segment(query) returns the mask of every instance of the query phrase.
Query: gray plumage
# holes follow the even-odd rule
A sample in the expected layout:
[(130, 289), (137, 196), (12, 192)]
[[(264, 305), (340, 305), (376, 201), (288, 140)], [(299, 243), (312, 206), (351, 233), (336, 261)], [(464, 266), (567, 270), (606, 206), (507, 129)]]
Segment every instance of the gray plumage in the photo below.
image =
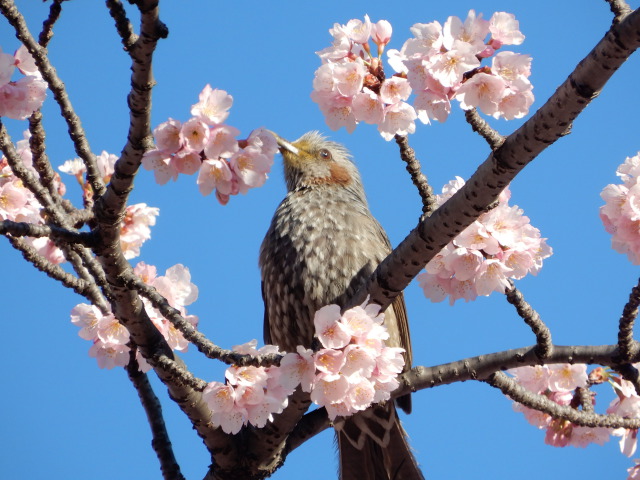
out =
[[(284, 161), (284, 171), (288, 193), (277, 209), (260, 250), (260, 263), (265, 314), (264, 331), (265, 343), (277, 344), (283, 351), (294, 351), (297, 345), (312, 347), (314, 332), (313, 319), (316, 311), (327, 304), (344, 305), (392, 249), (383, 229), (370, 213), (359, 173), (343, 145), (328, 140), (316, 132), (309, 132), (293, 143), (277, 138)], [(336, 423), (341, 460), (341, 479), (407, 479), (422, 478), (391, 402)], [(390, 335), (387, 345), (405, 348), (406, 370), (411, 366), (411, 348), (404, 300), (400, 295), (385, 313), (385, 323)], [(407, 412), (411, 409), (410, 396), (398, 399), (398, 404)]]

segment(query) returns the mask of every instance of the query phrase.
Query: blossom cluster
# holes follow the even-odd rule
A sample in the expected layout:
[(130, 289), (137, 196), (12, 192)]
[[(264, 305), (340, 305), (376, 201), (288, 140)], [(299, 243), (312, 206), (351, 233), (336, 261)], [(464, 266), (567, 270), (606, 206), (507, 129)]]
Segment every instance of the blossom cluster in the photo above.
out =
[[(140, 255), (140, 246), (151, 237), (150, 226), (154, 226), (160, 209), (151, 207), (144, 203), (127, 205), (120, 229), (120, 241), (123, 254), (126, 259), (131, 259)], [(62, 172), (74, 176), (83, 190), (83, 196), (86, 201), (94, 195), (90, 184), (86, 177), (86, 167), (80, 157), (65, 161), (58, 169)], [(116, 155), (103, 151), (96, 158), (98, 171), (104, 182), (108, 183), (114, 172), (115, 162), (119, 159)]]
[[(82, 303), (71, 309), (71, 322), (80, 328), (78, 336), (93, 343), (88, 354), (97, 360), (99, 367), (110, 369), (117, 366), (126, 366), (130, 359), (129, 332), (110, 311), (104, 315), (96, 306)], [(133, 272), (164, 296), (172, 307), (178, 309), (185, 319), (196, 328), (199, 319), (193, 315), (187, 315), (185, 307), (195, 301), (198, 295), (198, 289), (191, 281), (189, 269), (179, 264), (167, 269), (164, 276), (157, 276), (156, 267), (139, 262)], [(187, 351), (188, 343), (183, 336), (147, 299), (143, 298), (145, 309), (150, 319), (162, 334), (171, 348), (178, 351)], [(146, 372), (151, 368), (138, 351), (136, 357), (141, 371)]]
[[(323, 348), (315, 352), (298, 345), (297, 351), (284, 354), (279, 366), (263, 367), (230, 367), (225, 374), (226, 383), (210, 382), (202, 395), (212, 412), (211, 423), (234, 435), (247, 423), (261, 428), (288, 405), (287, 397), (299, 386), (305, 392), (310, 392), (312, 401), (326, 408), (329, 416), (332, 420), (337, 416), (347, 416), (367, 408), (373, 403), (381, 402), (390, 399), (390, 393), (398, 387), (397, 375), (402, 372), (404, 364), (403, 349), (385, 346), (384, 341), (389, 338), (379, 306), (364, 304), (341, 313), (338, 305), (325, 306), (316, 312), (314, 323), (317, 336)], [(237, 352), (252, 355), (278, 353), (278, 348), (271, 344), (256, 350), (256, 340), (233, 348)]]
[[(585, 364), (559, 364), (546, 366), (521, 367), (509, 370), (519, 384), (531, 392), (545, 396), (560, 405), (577, 407), (575, 389), (579, 387), (583, 388), (587, 386), (588, 380)], [(566, 420), (553, 418), (547, 414), (530, 408), (516, 402), (513, 406), (514, 410), (522, 412), (529, 423), (541, 429), (546, 429), (545, 443), (558, 447), (569, 446), (584, 447), (590, 443), (604, 444), (609, 438), (611, 429), (600, 427), (585, 427), (576, 425)]]
[[(44, 220), (41, 214), (42, 206), (34, 195), (13, 172), (5, 157), (0, 157), (0, 220), (6, 220), (36, 224), (43, 224)], [(59, 264), (65, 261), (62, 251), (56, 247), (52, 241), (46, 237), (32, 238), (27, 236), (24, 241), (31, 246), (41, 255), (53, 264)], [(24, 138), (16, 142), (16, 151), (23, 166), (37, 178), (38, 174), (33, 166), (32, 153), (29, 144), (30, 132), (24, 131)], [(53, 180), (54, 186), (62, 196), (67, 190), (57, 174)]]
[[(558, 365), (523, 367), (507, 370), (521, 386), (534, 393), (541, 394), (559, 404), (575, 408), (579, 407), (579, 397), (576, 393), (576, 389), (607, 382), (612, 386), (615, 396), (606, 410), (607, 413), (625, 418), (640, 418), (640, 397), (632, 384), (607, 368), (597, 367), (587, 375), (585, 365), (558, 364)], [(552, 418), (548, 414), (531, 409), (516, 402), (513, 407), (516, 411), (522, 412), (529, 423), (539, 428), (546, 430), (545, 443), (558, 447), (570, 446), (584, 447), (591, 443), (602, 444), (609, 440), (611, 434), (620, 438), (619, 445), (622, 453), (630, 458), (637, 450), (637, 430), (620, 428), (588, 427), (578, 426), (566, 420)], [(630, 479), (640, 479), (640, 460), (635, 460), (636, 465), (628, 469)], [(594, 393), (589, 391), (593, 400)], [(637, 363), (636, 368), (640, 367)]]
[(199, 96), (199, 102), (193, 105), (191, 109), (192, 118), (183, 123), (171, 118), (154, 129), (154, 134), (157, 148), (145, 153), (142, 163), (145, 169), (154, 171), (156, 182), (161, 185), (165, 184), (171, 179), (176, 180), (179, 174), (191, 175), (198, 172), (197, 182), (200, 192), (204, 195), (209, 195), (215, 190), (216, 197), (221, 204), (226, 205), (231, 195), (244, 194), (250, 189), (263, 185), (273, 163), (273, 158), (278, 149), (276, 141), (271, 133), (263, 129), (254, 130), (246, 140), (237, 140), (239, 130), (224, 123), (228, 116), (234, 99), (226, 91), (212, 88), (207, 84)]
[(605, 203), (600, 209), (600, 216), (607, 232), (612, 233), (612, 248), (616, 251), (627, 255), (628, 259), (635, 265), (640, 265), (640, 151), (636, 156), (626, 158), (625, 162), (618, 167), (616, 174), (622, 180), (622, 184), (609, 184), (601, 191), (601, 196)]
[[(41, 107), (46, 96), (47, 85), (43, 80), (33, 58), (24, 45), (21, 45), (14, 55), (3, 53), (0, 48), (0, 116), (22, 120), (29, 116)], [(10, 81), (16, 68), (25, 76), (16, 81)]]
[[(498, 205), (490, 211), (483, 214), (463, 231), (426, 265), (425, 271), (417, 277), (426, 297), (435, 302), (439, 302), (448, 297), (452, 306), (458, 298), (467, 301), (475, 300), (479, 295), (487, 296), (494, 291), (504, 293), (509, 284), (509, 279), (520, 279), (529, 273), (536, 275), (542, 266), (543, 260), (552, 254), (552, 250), (546, 243), (546, 239), (541, 238), (539, 230), (531, 225), (529, 219), (518, 206), (509, 206), (510, 191), (507, 187), (501, 194)], [(445, 185), (442, 195), (437, 195), (437, 204), (441, 205), (464, 185), (464, 181), (459, 177)]]
[[(426, 24), (417, 23), (410, 28), (414, 37), (406, 41), (400, 50), (388, 49), (388, 61), (396, 73), (386, 77), (382, 62), (382, 54), (391, 37), (392, 27), (385, 19), (373, 24), (365, 14), (364, 21), (352, 19), (346, 25), (336, 24), (329, 31), (333, 38), (332, 46), (317, 52), (323, 64), (316, 70), (311, 97), (319, 105), (329, 127), (335, 130), (343, 126), (351, 133), (359, 122), (377, 124), (379, 132), (388, 141), (396, 134), (403, 135), (414, 132), (416, 117), (426, 124), (434, 119), (444, 123), (451, 110), (451, 99), (457, 99), (464, 110), (478, 107), (483, 113), (498, 118), (513, 119), (525, 116), (533, 102), (532, 86), (528, 78), (531, 72), (531, 56), (505, 51), (494, 56), (491, 65), (481, 65), (481, 60), (490, 58), (504, 45), (520, 45), (524, 39), (514, 15), (504, 12), (497, 12), (487, 21), (470, 9), (465, 22), (454, 16), (449, 17), (443, 26), (437, 21)], [(377, 56), (371, 52), (370, 39), (377, 47)], [(415, 95), (412, 105), (406, 102), (413, 91)]]

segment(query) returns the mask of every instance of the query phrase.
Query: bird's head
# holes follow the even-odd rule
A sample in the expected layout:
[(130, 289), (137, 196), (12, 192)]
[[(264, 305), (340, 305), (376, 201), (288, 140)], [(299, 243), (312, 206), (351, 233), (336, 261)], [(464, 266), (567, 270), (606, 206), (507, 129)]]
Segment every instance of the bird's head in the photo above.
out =
[(362, 190), (360, 175), (347, 149), (340, 144), (329, 140), (316, 131), (312, 131), (305, 134), (295, 141), (290, 142), (274, 134), (283, 157), (285, 178), (289, 191), (304, 188), (310, 188), (318, 186), (335, 186), (357, 191)]

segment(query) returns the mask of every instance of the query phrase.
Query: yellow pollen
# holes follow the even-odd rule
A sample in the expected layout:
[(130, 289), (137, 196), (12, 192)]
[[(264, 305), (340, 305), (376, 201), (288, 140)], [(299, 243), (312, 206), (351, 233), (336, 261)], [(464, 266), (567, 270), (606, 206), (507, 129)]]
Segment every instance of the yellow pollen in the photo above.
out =
[(253, 164), (250, 157), (246, 156), (247, 155), (242, 155), (238, 157), (237, 162), (238, 168), (242, 170), (248, 169), (252, 169), (254, 165)]

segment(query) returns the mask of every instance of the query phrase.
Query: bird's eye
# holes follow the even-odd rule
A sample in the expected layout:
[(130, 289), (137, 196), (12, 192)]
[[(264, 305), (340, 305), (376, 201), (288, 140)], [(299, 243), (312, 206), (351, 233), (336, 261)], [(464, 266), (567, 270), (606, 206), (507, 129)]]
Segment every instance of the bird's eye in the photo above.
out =
[(330, 160), (332, 157), (331, 152), (327, 149), (324, 148), (319, 150), (319, 157), (324, 160)]

